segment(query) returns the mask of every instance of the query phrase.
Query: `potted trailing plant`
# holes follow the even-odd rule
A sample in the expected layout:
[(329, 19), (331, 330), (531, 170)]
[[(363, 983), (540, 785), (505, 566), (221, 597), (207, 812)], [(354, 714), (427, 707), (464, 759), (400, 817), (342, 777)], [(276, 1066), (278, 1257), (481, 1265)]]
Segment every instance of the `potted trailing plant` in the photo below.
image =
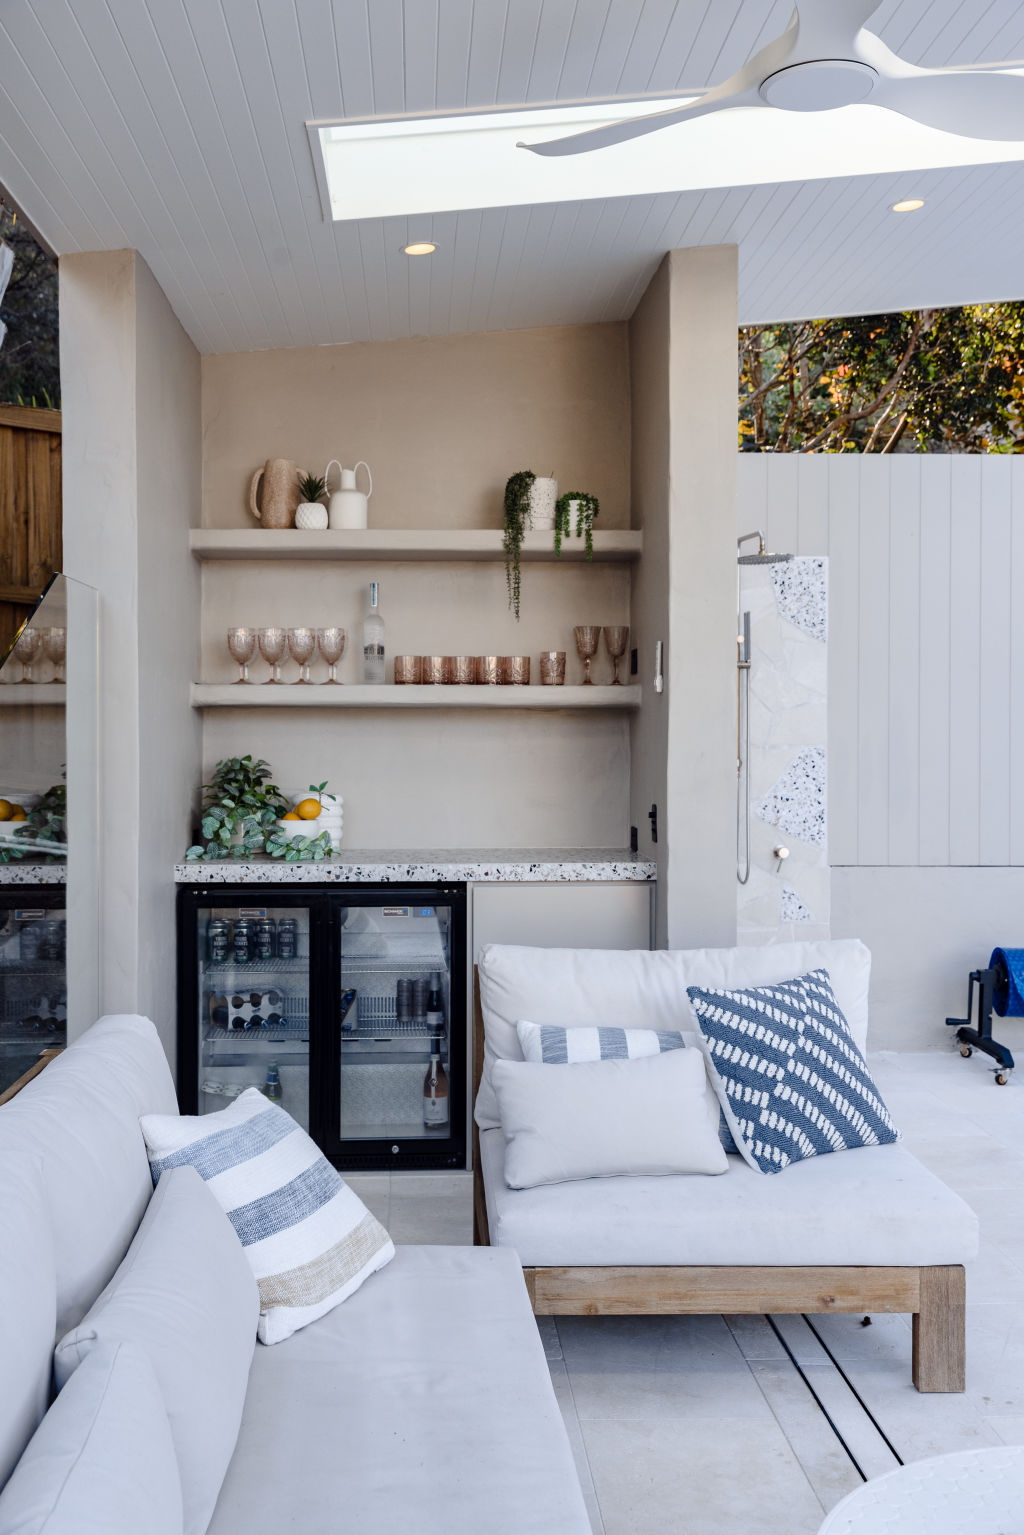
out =
[(599, 500), (588, 492), (570, 491), (562, 495), (556, 503), (555, 522), (555, 551), (558, 556), (561, 552), (562, 537), (585, 537), (585, 557), (590, 561), (593, 556), (593, 524), (599, 513)]
[(185, 856), (187, 861), (210, 861), (229, 857), (244, 858), (263, 850), (269, 830), (288, 808), (280, 789), (271, 781), (269, 764), (248, 754), (219, 762), (210, 783), (203, 786), (204, 794), (201, 822), (202, 842), (189, 847)]
[(325, 477), (307, 473), (298, 475), (298, 488), (301, 499), (295, 514), (295, 527), (304, 530), (322, 530), (328, 526), (328, 511), (321, 501), (326, 492)]
[(510, 476), (505, 486), (504, 499), (503, 545), (509, 606), (513, 610), (517, 622), (520, 616), (520, 593), (521, 583), (520, 552), (523, 540), (530, 525), (531, 508), (530, 491), (537, 476), (530, 470), (516, 472)]

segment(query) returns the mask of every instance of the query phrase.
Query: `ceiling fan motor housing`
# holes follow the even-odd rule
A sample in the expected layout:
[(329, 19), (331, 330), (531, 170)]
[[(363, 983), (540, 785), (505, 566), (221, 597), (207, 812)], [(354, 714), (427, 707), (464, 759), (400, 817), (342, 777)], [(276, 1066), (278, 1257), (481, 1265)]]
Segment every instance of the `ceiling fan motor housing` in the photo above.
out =
[(865, 101), (870, 95), (878, 77), (876, 70), (863, 62), (841, 59), (828, 59), (796, 63), (768, 76), (759, 86), (758, 94), (770, 106), (791, 111), (812, 112), (834, 109)]

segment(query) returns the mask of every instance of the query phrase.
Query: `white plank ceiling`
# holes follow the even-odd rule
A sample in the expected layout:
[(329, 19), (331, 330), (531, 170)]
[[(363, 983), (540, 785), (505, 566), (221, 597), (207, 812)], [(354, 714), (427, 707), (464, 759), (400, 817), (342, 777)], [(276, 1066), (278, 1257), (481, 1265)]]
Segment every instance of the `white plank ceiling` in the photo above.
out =
[[(877, 176), (332, 224), (323, 221), (304, 123), (308, 118), (379, 115), (562, 100), (656, 95), (703, 87), (727, 76), (789, 21), (790, 0), (39, 0), (0, 0), (0, 182), (58, 252), (135, 247), (143, 254), (200, 351), (215, 352), (616, 319), (629, 315), (665, 249), (730, 241), (741, 250), (741, 320), (750, 321), (1024, 296), (1024, 166), (1011, 164), (914, 173), (911, 192), (928, 200), (922, 214), (894, 217), (888, 205), (908, 192), (906, 176)], [(870, 24), (897, 52), (923, 65), (1024, 57), (1024, 7), (1019, 0), (884, 0)], [(434, 257), (410, 261), (400, 247), (423, 236), (439, 243)]]

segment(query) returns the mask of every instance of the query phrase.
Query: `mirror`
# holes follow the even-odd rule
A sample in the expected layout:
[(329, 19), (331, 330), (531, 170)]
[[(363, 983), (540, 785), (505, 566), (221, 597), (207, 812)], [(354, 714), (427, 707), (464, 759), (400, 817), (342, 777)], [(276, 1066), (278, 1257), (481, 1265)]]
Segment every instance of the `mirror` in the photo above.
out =
[[(83, 997), (95, 996), (97, 966), (95, 817), (81, 816), (82, 838), (74, 836), (75, 804), (95, 803), (96, 678), (95, 592), (59, 574), (54, 576), (0, 663), (0, 1094), (35, 1064), (43, 1051), (63, 1047), (68, 1037), (69, 973)], [(69, 868), (77, 880), (77, 899), (69, 897)], [(74, 914), (69, 932), (69, 907)]]

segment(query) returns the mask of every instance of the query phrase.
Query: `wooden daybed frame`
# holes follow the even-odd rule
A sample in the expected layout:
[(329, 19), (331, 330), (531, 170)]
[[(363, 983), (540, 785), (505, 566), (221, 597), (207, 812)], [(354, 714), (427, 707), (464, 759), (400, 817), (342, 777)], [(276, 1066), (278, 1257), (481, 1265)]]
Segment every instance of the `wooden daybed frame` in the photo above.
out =
[[(911, 1267), (687, 1267), (642, 1265), (589, 1267), (524, 1267), (524, 1279), (536, 1315), (755, 1314), (788, 1313), (912, 1313), (912, 1380), (920, 1392), (963, 1392), (965, 1388), (965, 1272), (962, 1265)], [(474, 1245), (490, 1245), (477, 1126), (473, 1128)], [(483, 1068), (484, 1035), (478, 973), (474, 968), (474, 1008), (473, 1099), (475, 1104)]]

